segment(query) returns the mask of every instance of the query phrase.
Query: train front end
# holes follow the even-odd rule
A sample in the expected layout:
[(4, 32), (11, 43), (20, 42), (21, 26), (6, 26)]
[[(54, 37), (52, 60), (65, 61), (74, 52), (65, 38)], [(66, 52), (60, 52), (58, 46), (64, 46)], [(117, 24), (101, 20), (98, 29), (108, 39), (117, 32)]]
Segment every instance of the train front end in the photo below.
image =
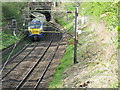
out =
[(42, 39), (43, 37), (43, 32), (42, 34), (43, 26), (41, 21), (33, 20), (31, 21), (30, 22), (28, 28), (29, 33), (29, 37), (32, 41), (36, 41)]

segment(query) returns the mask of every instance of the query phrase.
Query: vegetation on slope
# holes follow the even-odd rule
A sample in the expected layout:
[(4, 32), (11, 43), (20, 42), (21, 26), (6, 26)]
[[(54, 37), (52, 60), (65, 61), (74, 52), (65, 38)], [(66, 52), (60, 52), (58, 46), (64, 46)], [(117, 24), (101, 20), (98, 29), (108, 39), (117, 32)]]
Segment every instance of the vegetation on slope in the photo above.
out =
[(2, 19), (4, 23), (6, 20), (10, 20), (14, 18), (18, 20), (22, 19), (22, 15), (21, 17), (22, 13), (22, 10), (26, 4), (25, 2), (2, 2)]
[(88, 2), (86, 3), (82, 3), (81, 5), (81, 9), (79, 10), (82, 16), (84, 15), (88, 15), (93, 17), (98, 20), (102, 19), (102, 20), (106, 22), (106, 24), (110, 31), (111, 30), (115, 29), (116, 26), (118, 26), (118, 16), (117, 18), (118, 14), (118, 3), (112, 2), (107, 3), (109, 2), (94, 2), (90, 3), (92, 2)]
[[(82, 34), (78, 36), (78, 40), (80, 44), (79, 46), (78, 44), (78, 61), (79, 63), (75, 65), (72, 65), (72, 61), (70, 64), (69, 62), (73, 60), (73, 45), (68, 45), (66, 49), (66, 52), (64, 56), (61, 60), (61, 63), (56, 70), (55, 75), (54, 73), (53, 79), (49, 86), (49, 87), (54, 88), (60, 88), (65, 87), (63, 88), (78, 87), (98, 88), (102, 87), (103, 88), (118, 88), (118, 80), (117, 75), (118, 77), (117, 56), (118, 43), (117, 40), (117, 33), (116, 29), (119, 30), (118, 27), (117, 10), (118, 12), (118, 3), (112, 2), (82, 2), (79, 9), (79, 15), (84, 16), (82, 15), (87, 15), (89, 19), (85, 26), (87, 26), (82, 29)], [(63, 18), (60, 18), (56, 17), (58, 22), (63, 26), (66, 27), (64, 26), (70, 25), (71, 22), (67, 21), (68, 22), (66, 25), (65, 14), (62, 14), (61, 17)], [(74, 3), (65, 3), (61, 5), (66, 8), (67, 7), (71, 10), (75, 9), (71, 6), (76, 4)], [(83, 25), (79, 24), (79, 28), (81, 25), (81, 27), (85, 25)], [(83, 9), (81, 8), (84, 8), (84, 11), (82, 11)], [(67, 55), (68, 51), (70, 53)], [(71, 18), (72, 16), (71, 14), (71, 16), (69, 15)], [(59, 16), (60, 14), (56, 15)], [(81, 20), (78, 21), (81, 22)]]
[[(16, 19), (18, 24), (22, 19), (22, 11), (23, 7), (27, 4), (24, 2), (2, 2), (2, 20), (1, 24), (3, 28), (4, 29), (0, 32), (2, 35), (2, 40), (0, 42), (3, 44), (0, 44), (0, 49), (1, 49), (5, 48), (19, 40), (20, 37), (14, 37), (12, 34), (12, 29), (7, 29), (7, 25), (9, 21), (10, 23), (12, 19)], [(19, 24), (18, 25), (19, 27)]]
[(7, 47), (7, 46), (11, 45), (17, 41), (18, 40), (20, 39), (18, 37), (14, 37), (14, 36), (7, 34), (3, 34), (2, 32), (2, 40), (0, 42), (2, 43), (2, 47), (0, 47), (0, 50)]
[[(61, 64), (57, 67), (55, 72), (53, 78), (52, 82), (49, 83), (49, 88), (58, 88), (62, 87), (63, 84), (62, 79), (64, 78), (63, 73), (64, 71), (72, 66), (73, 62), (73, 45), (68, 45), (66, 49), (66, 51), (64, 55), (64, 56), (60, 61)], [(67, 14), (66, 13), (58, 12), (60, 13), (55, 13), (54, 16), (57, 23), (58, 23), (65, 28), (66, 31), (72, 32), (74, 30), (73, 25), (73, 19), (74, 19), (73, 15), (69, 14), (68, 15), (69, 20), (67, 20)], [(67, 5), (73, 7), (73, 5), (72, 5), (69, 3), (70, 4), (64, 3), (63, 7), (65, 7)], [(74, 39), (71, 39), (67, 41), (71, 41)], [(67, 10), (66, 8), (65, 10)]]

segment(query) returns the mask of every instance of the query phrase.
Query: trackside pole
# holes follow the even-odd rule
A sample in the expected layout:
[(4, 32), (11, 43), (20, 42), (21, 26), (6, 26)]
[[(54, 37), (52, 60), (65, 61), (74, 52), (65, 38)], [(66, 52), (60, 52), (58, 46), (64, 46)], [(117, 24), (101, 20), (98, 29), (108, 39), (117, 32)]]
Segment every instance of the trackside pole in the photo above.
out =
[(74, 39), (74, 44), (73, 42), (74, 46), (74, 64), (78, 63), (77, 62), (77, 46), (78, 40), (76, 39), (78, 39), (77, 35), (78, 25), (77, 27), (78, 21), (78, 7), (77, 5), (75, 11), (67, 11), (67, 13), (75, 13), (75, 26)]
[(74, 36), (75, 34), (74, 43), (74, 64), (78, 63), (77, 62), (77, 44), (78, 42), (77, 37), (78, 39), (77, 35), (78, 25), (77, 27), (78, 21), (78, 7), (77, 5), (75, 12), (75, 31)]

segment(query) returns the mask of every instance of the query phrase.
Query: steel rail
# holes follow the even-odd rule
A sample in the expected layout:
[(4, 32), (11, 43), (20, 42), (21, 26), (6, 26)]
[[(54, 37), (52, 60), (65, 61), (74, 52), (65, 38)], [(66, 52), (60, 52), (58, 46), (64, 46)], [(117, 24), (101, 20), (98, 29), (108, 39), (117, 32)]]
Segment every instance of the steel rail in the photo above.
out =
[(15, 58), (21, 53), (28, 47), (30, 46), (31, 42), (24, 47), (18, 52), (13, 56), (10, 58), (8, 62), (9, 62)]
[[(9, 57), (8, 58), (4, 64), (3, 66), (2, 64), (1, 72), (3, 70), (10, 60), (8, 60), (12, 57), (11, 56)], [(22, 39), (20, 40), (14, 44), (13, 49), (15, 49), (24, 38), (20, 38)], [(13, 51), (11, 54), (12, 56)]]
[(11, 69), (1, 78), (3, 79), (12, 71), (22, 62), (26, 57), (27, 59), (28, 54), (29, 56), (33, 50), (37, 47), (38, 43), (32, 48), (34, 49), (31, 49), (29, 53), (21, 60)]
[(62, 40), (63, 40), (63, 36), (62, 38), (58, 43), (56, 49), (52, 52), (53, 54), (52, 58), (51, 58), (49, 63), (47, 65), (44, 70), (37, 83), (34, 88), (36, 90), (37, 90), (37, 89), (39, 85), (46, 73), (49, 67), (55, 56), (59, 47)]
[(56, 30), (60, 31), (60, 29), (56, 27), (51, 23), (50, 22), (46, 22), (46, 24), (52, 26), (52, 28), (54, 28)]
[(48, 50), (51, 45), (51, 44), (53, 41), (53, 39), (52, 39), (49, 44), (47, 48), (42, 55), (33, 66), (25, 76), (23, 79), (16, 88), (15, 90), (19, 90), (24, 84), (30, 75), (39, 63), (42, 59)]

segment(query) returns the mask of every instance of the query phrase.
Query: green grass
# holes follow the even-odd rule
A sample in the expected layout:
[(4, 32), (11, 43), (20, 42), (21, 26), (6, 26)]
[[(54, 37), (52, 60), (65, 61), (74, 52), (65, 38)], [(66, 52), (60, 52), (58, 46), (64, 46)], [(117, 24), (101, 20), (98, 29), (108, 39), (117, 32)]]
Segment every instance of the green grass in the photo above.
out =
[[(7, 27), (5, 26), (9, 23), (8, 22), (12, 20), (12, 18), (16, 19), (17, 21), (17, 23), (21, 22), (22, 18), (21, 16), (22, 14), (22, 10), (25, 6), (26, 5), (28, 4), (25, 2), (18, 2), (20, 3), (16, 2), (2, 2), (2, 16), (0, 18), (2, 18), (2, 22), (0, 24), (2, 27)], [(14, 30), (8, 29), (4, 30), (3, 29), (0, 33), (0, 37), (1, 35), (0, 40), (0, 44), (1, 42), (0, 46), (0, 50), (7, 47), (12, 44), (19, 40), (19, 38), (17, 37), (12, 36), (12, 31)], [(21, 27), (21, 26), (22, 25), (18, 24), (18, 28)]]
[[(15, 54), (25, 46), (25, 44), (29, 44), (27, 43), (31, 41), (27, 40), (24, 40), (22, 43), (17, 46), (16, 47), (13, 52), (12, 55), (14, 55)], [(7, 51), (7, 54), (2, 57), (2, 62), (6, 61), (11, 52), (10, 50), (8, 53)]]
[(63, 57), (60, 61), (60, 65), (57, 67), (55, 72), (53, 76), (52, 82), (50, 82), (49, 87), (50, 88), (57, 88), (62, 87), (62, 81), (61, 81), (64, 77), (63, 72), (72, 65), (73, 61), (73, 45), (69, 45), (66, 49), (66, 52)]
[(111, 86), (110, 88), (114, 88), (118, 87), (118, 82), (114, 82)]
[(17, 37), (15, 37), (9, 34), (2, 33), (2, 40), (0, 42), (3, 44), (0, 44), (0, 50), (7, 47), (12, 44), (19, 40), (19, 38)]
[[(60, 61), (60, 63), (56, 69), (51, 82), (49, 84), (49, 88), (58, 88), (62, 87), (63, 84), (61, 80), (66, 76), (63, 74), (65, 70), (66, 70), (71, 67), (71, 66), (73, 63), (73, 45), (69, 45), (66, 47), (66, 51), (63, 57)], [(70, 20), (66, 20), (66, 16), (63, 14), (64, 15), (59, 16), (61, 17), (57, 16), (55, 18), (57, 22), (58, 23), (65, 28), (65, 30), (69, 31), (67, 30), (71, 31), (70, 32), (74, 30), (73, 27), (74, 24), (73, 21), (74, 18), (72, 14), (70, 14), (68, 15), (69, 19)], [(72, 37), (71, 39), (67, 40), (69, 41), (73, 41)]]
[[(118, 7), (119, 3), (118, 2), (114, 3), (116, 2), (82, 2), (80, 6), (81, 8), (80, 7), (79, 11), (82, 16), (85, 15), (91, 16), (94, 17), (94, 20), (104, 20), (105, 24), (107, 25), (107, 29), (110, 30), (114, 30), (117, 25), (118, 27), (118, 16), (117, 18), (118, 11)], [(84, 7), (84, 11), (83, 9)]]
[[(97, 38), (97, 36), (93, 33), (95, 32), (88, 31), (92, 28), (90, 27), (88, 28), (86, 28), (82, 34), (77, 38), (79, 38), (79, 42), (81, 45), (79, 47), (78, 57), (80, 61), (80, 66), (83, 66), (88, 64), (88, 69), (90, 69), (90, 70), (95, 66), (98, 64), (94, 63), (84, 62), (85, 59), (88, 58), (88, 52), (91, 53), (95, 53), (98, 51), (96, 50), (93, 52), (92, 48), (94, 49), (92, 45), (95, 45), (96, 47), (96, 44), (92, 44), (95, 42), (91, 41)], [(64, 87), (62, 79), (63, 81), (64, 79), (67, 75), (63, 73), (67, 70), (67, 69), (71, 67), (73, 63), (73, 45), (68, 45), (66, 49), (66, 51), (63, 57), (60, 61), (60, 63), (56, 69), (51, 82), (49, 84), (49, 88), (60, 88)], [(107, 7), (113, 5), (110, 3), (82, 3), (81, 6), (85, 8), (84, 13), (83, 15), (94, 16), (96, 16), (96, 18), (94, 18), (99, 20), (101, 15), (105, 13), (106, 12), (108, 12), (103, 10), (106, 10), (102, 8), (105, 8), (109, 11), (116, 14), (116, 10), (113, 10), (111, 11), (112, 8), (109, 8)], [(69, 29), (73, 24), (73, 19), (72, 15), (69, 14), (68, 16), (70, 20), (67, 21), (65, 17), (65, 15), (61, 15), (61, 17), (56, 16), (56, 18), (57, 22), (66, 29)], [(103, 18), (102, 20), (105, 20), (107, 26), (112, 26), (110, 25), (114, 24), (113, 26), (117, 25), (116, 24), (116, 21), (117, 19), (110, 18), (112, 17), (116, 17), (112, 14), (111, 17), (108, 17), (108, 16)], [(88, 75), (87, 73), (87, 76), (95, 76), (103, 74), (105, 71), (106, 70), (102, 70), (96, 69), (92, 71), (93, 72)], [(115, 84), (113, 81), (113, 85), (110, 86), (113, 88), (117, 86), (117, 85), (116, 81)], [(90, 34), (94, 35), (93, 36), (89, 38), (86, 37)], [(67, 10), (73, 10), (73, 8), (71, 7)], [(117, 42), (115, 42), (117, 41), (113, 42), (117, 47)], [(70, 31), (70, 32), (74, 30), (74, 29), (73, 27)], [(67, 41), (71, 42), (73, 40), (71, 39)], [(98, 61), (102, 61), (100, 60), (99, 59), (101, 59), (102, 58), (98, 58), (98, 59)], [(84, 12), (78, 11), (82, 13)], [(89, 58), (93, 58), (93, 59), (95, 58), (91, 57)], [(112, 6), (115, 7), (116, 9), (116, 6)], [(89, 9), (93, 8), (92, 9), (92, 10)], [(83, 8), (79, 9), (80, 10)], [(100, 8), (99, 10), (97, 9)], [(95, 60), (97, 59), (96, 57)], [(66, 6), (67, 8), (67, 5)], [(85, 47), (82, 47), (83, 46)], [(87, 81), (87, 78), (86, 79)]]
[(7, 25), (7, 22), (5, 21), (3, 22), (2, 23), (1, 21), (0, 26), (4, 27), (3, 26)]
[[(66, 29), (68, 29), (75, 24), (73, 24), (73, 19), (74, 19), (73, 15), (68, 15), (69, 19), (70, 20), (66, 20), (66, 19), (65, 15), (64, 17), (57, 16), (56, 19), (58, 23)], [(70, 29), (73, 30), (73, 29), (74, 28)]]

